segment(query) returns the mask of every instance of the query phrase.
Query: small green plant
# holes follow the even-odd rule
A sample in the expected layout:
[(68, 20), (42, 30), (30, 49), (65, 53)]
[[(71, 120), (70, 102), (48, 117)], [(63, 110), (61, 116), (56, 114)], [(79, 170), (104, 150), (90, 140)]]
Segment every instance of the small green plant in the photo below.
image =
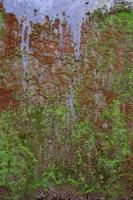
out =
[(12, 125), (12, 120), (11, 118), (12, 114), (9, 110), (9, 112), (5, 112), (1, 113), (0, 118), (0, 161), (1, 159), (0, 166), (0, 185), (5, 185), (5, 186), (10, 188), (14, 199), (18, 199), (23, 193), (23, 192), (27, 190), (27, 186), (29, 189), (29, 180), (33, 180), (34, 179), (35, 167), (37, 161), (35, 158), (34, 154), (30, 151), (28, 147), (24, 146), (20, 140), (18, 132), (17, 133)]

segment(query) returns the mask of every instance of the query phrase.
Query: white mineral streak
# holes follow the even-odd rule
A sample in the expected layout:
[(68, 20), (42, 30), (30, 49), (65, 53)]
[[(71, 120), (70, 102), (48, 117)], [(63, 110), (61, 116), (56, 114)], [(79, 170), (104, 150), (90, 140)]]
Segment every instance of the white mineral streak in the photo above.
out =
[[(49, 16), (52, 22), (54, 22), (57, 17), (60, 19), (60, 25), (59, 29), (60, 35), (60, 43), (62, 43), (62, 28), (61, 24), (65, 19), (71, 31), (73, 39), (73, 41), (75, 49), (75, 58), (78, 60), (80, 56), (80, 43), (81, 29), (83, 21), (86, 19), (86, 13), (91, 13), (95, 10), (99, 8), (103, 8), (105, 5), (108, 10), (109, 10), (112, 5), (119, 0), (0, 0), (3, 4), (6, 12), (8, 13), (12, 13), (17, 17), (19, 24), (20, 28), (21, 26), (20, 32), (22, 40), (22, 57), (24, 70), (24, 74), (28, 74), (28, 64), (29, 60), (28, 57), (30, 49), (29, 46), (29, 40), (31, 32), (31, 23), (36, 24), (34, 23), (38, 23), (43, 24), (46, 16)], [(126, 0), (132, 4), (133, 0)]]
[[(54, 21), (57, 17), (59, 18), (61, 23), (62, 23), (64, 19), (67, 21), (68, 25), (69, 26), (72, 33), (73, 40), (75, 47), (75, 55), (77, 59), (79, 59), (80, 53), (80, 40), (81, 26), (83, 21), (86, 17), (86, 13), (88, 12), (92, 12), (95, 10), (93, 9), (102, 8), (105, 4), (109, 9), (112, 4), (114, 0), (3, 0), (4, 7), (7, 13), (13, 13), (17, 18), (19, 23), (21, 23), (23, 27), (22, 28), (21, 32), (22, 42), (22, 47), (23, 61), (24, 69), (27, 70), (26, 67), (28, 64), (29, 39), (29, 37), (31, 32), (30, 23), (30, 22), (35, 23), (44, 23), (45, 16), (49, 16), (52, 21), (54, 22)], [(62, 31), (60, 26), (60, 32), (62, 35)], [(26, 35), (27, 39), (24, 38), (24, 35)]]
[[(28, 75), (28, 69), (29, 61), (28, 57), (29, 51), (29, 42), (31, 31), (30, 23), (26, 17), (25, 19), (23, 19), (22, 23), (22, 27), (21, 30), (22, 28), (21, 32), (20, 30), (21, 36), (22, 43), (21, 41), (22, 55), (23, 65), (25, 77)], [(26, 34), (26, 38), (25, 36)]]

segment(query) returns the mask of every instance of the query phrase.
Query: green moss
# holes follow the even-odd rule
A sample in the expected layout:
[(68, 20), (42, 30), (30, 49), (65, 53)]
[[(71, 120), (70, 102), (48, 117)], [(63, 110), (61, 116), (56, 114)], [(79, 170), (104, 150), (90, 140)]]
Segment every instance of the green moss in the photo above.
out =
[(4, 17), (2, 12), (0, 12), (0, 38), (3, 34), (4, 28), (3, 23), (4, 25)]
[(112, 14), (106, 17), (105, 18), (104, 22), (109, 23), (113, 25), (114, 22), (117, 21), (121, 23), (126, 23), (126, 27), (129, 29), (126, 31), (133, 31), (133, 10), (129, 11), (131, 12), (125, 12), (127, 11), (123, 12), (125, 11), (121, 12), (120, 12), (113, 14)]

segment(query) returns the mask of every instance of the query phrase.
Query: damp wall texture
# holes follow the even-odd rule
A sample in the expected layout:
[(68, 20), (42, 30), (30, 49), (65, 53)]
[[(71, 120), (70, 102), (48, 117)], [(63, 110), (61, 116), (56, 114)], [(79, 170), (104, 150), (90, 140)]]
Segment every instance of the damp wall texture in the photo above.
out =
[[(21, 12), (18, 7), (13, 7), (14, 3), (25, 10), (25, 5), (24, 1), (15, 2), (14, 0), (10, 6), (8, 1), (4, 1), (4, 7), (1, 3), (0, 10), (0, 198), (6, 200), (18, 200), (51, 199), (55, 200), (64, 199), (89, 199), (93, 198), (108, 199), (132, 198), (133, 194), (132, 188), (133, 188), (132, 170), (133, 162), (133, 140), (132, 136), (133, 128), (133, 94), (132, 90), (133, 82), (133, 49), (132, 45), (133, 41), (133, 13), (131, 4), (119, 3), (108, 11), (105, 8), (103, 13), (98, 10), (93, 13), (86, 12), (86, 18), (80, 27), (80, 59), (75, 56), (74, 36), (69, 21), (65, 20), (61, 22), (61, 18), (51, 13), (53, 17), (53, 21), (41, 11), (43, 17), (41, 23), (36, 23), (32, 20), (27, 20), (27, 15), (33, 17), (32, 9), (26, 11), (26, 17), (22, 17)], [(46, 11), (50, 13), (53, 3), (49, 1)], [(36, 1), (31, 7), (39, 5)], [(33, 14), (37, 16), (37, 7)], [(62, 1), (61, 6), (67, 7)], [(68, 11), (72, 9), (68, 4)], [(18, 17), (18, 10), (20, 15), (20, 20)], [(39, 8), (44, 11), (44, 7)]]

